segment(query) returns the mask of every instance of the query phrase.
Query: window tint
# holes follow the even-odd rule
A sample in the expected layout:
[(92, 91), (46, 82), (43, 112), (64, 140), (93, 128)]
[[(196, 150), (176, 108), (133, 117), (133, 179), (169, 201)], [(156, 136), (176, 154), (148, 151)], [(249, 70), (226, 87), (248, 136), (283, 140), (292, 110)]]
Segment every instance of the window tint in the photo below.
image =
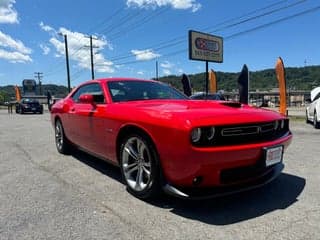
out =
[(318, 93), (314, 99), (314, 101), (315, 101), (320, 98), (320, 93)]
[(161, 99), (188, 99), (187, 97), (178, 91), (173, 88), (169, 86), (159, 82), (139, 81), (131, 81), (133, 80), (128, 81), (122, 80), (124, 81), (112, 81), (107, 83), (113, 102), (128, 101), (142, 100)]
[(81, 87), (72, 95), (72, 99), (76, 102), (79, 102), (79, 99), (82, 94), (89, 94), (93, 95), (95, 103), (104, 103), (105, 101), (105, 100), (102, 89), (98, 83), (94, 83), (92, 84), (88, 84)]

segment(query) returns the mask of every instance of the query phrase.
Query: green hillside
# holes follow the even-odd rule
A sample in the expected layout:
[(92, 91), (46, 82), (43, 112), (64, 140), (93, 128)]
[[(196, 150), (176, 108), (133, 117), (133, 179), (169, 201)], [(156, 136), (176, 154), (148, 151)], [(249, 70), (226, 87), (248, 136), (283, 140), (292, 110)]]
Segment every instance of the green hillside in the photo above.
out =
[[(308, 91), (317, 86), (320, 86), (320, 66), (308, 66), (310, 67), (292, 68), (286, 68), (287, 88), (298, 90), (304, 90)], [(278, 87), (278, 83), (276, 78), (275, 69), (267, 69), (262, 71), (250, 72), (250, 91), (254, 91), (258, 89), (267, 91)], [(216, 72), (217, 80), (218, 90), (224, 90), (228, 92), (239, 89), (238, 88), (237, 80), (240, 72), (234, 73)], [(194, 91), (205, 91), (205, 73), (198, 73), (200, 74), (189, 75), (190, 80)], [(158, 79), (161, 81), (168, 83), (181, 90), (182, 90), (181, 80), (181, 76), (168, 76)]]
[[(293, 68), (286, 68), (287, 89), (295, 90), (304, 90), (308, 91), (317, 86), (320, 86), (320, 66), (307, 66), (309, 67)], [(254, 72), (250, 72), (250, 91), (260, 90), (261, 91), (267, 91), (278, 87), (275, 71), (274, 69), (263, 70)], [(237, 80), (240, 73), (216, 72), (217, 80), (218, 90), (223, 90), (227, 92), (236, 91), (238, 90)], [(197, 73), (199, 74), (189, 75), (190, 80), (194, 91), (205, 91), (205, 73)], [(48, 90), (56, 97), (64, 97), (67, 93), (67, 86), (60, 86), (52, 84), (42, 86), (44, 95)], [(10, 99), (15, 98), (14, 86), (9, 85), (7, 86), (0, 87), (0, 102), (10, 101)], [(167, 76), (159, 79), (160, 81), (168, 83), (182, 91), (181, 76)], [(36, 92), (40, 92), (38, 88)]]

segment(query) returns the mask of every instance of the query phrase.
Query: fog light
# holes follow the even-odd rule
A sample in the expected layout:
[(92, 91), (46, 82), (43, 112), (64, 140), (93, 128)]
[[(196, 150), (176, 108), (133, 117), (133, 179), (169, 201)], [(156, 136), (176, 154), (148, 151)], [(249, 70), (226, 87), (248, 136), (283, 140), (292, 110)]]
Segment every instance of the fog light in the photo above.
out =
[(194, 178), (192, 182), (194, 184), (192, 185), (197, 185), (201, 184), (201, 183), (203, 179), (203, 177), (202, 176), (198, 176)]

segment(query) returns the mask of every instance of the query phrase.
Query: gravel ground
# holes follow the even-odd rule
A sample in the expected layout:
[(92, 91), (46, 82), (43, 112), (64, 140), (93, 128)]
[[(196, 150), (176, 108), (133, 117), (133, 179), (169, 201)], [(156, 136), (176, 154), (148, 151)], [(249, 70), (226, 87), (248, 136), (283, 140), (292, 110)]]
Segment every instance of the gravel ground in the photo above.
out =
[(50, 117), (48, 113), (41, 115), (28, 115), (9, 114), (4, 109), (0, 112), (0, 239), (149, 239), (256, 239), (320, 239), (320, 163), (319, 157), (320, 131), (301, 121), (291, 121), (294, 138), (284, 157), (285, 169), (283, 174), (276, 180), (263, 188), (227, 197), (202, 201), (187, 201), (164, 196), (152, 202), (146, 202), (136, 199), (127, 192), (121, 180), (119, 169), (81, 152), (68, 156), (58, 154), (55, 148), (53, 130), (50, 124)]

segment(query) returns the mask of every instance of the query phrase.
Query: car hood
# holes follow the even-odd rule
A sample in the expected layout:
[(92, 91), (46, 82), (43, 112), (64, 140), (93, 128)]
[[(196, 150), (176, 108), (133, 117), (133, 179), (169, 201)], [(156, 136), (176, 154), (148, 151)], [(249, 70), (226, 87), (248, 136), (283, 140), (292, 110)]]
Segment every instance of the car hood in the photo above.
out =
[(133, 115), (138, 119), (140, 116), (144, 118), (148, 116), (153, 119), (156, 118), (165, 121), (170, 121), (174, 120), (177, 125), (182, 123), (190, 125), (204, 125), (213, 124), (222, 125), (248, 123), (272, 121), (276, 119), (280, 119), (285, 117), (276, 112), (260, 108), (253, 107), (235, 102), (221, 101), (191, 100), (176, 100), (164, 101), (154, 101), (132, 102), (127, 104), (128, 108), (132, 108), (141, 113)]

